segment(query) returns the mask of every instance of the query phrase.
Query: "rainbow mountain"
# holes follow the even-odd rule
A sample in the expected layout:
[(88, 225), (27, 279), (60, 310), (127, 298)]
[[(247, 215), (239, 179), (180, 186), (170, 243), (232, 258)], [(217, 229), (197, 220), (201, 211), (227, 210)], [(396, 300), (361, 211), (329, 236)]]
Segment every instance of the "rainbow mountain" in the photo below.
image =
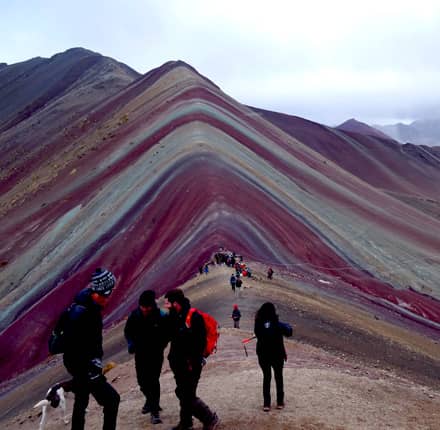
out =
[(61, 310), (71, 302), (73, 296), (87, 284), (91, 272), (99, 266), (113, 270), (119, 282), (104, 319), (107, 326), (126, 317), (142, 290), (153, 287), (159, 295), (189, 279), (221, 247), (245, 256), (247, 261), (274, 268), (276, 272), (294, 273), (300, 283), (331, 291), (354, 303), (358, 296), (390, 309), (430, 330), (440, 329), (440, 154), (437, 148), (402, 145), (365, 127), (357, 129), (332, 128), (301, 118), (246, 106), (228, 96), (215, 84), (183, 61), (170, 61), (142, 76), (122, 63), (78, 47), (48, 59), (39, 58), (0, 68), (0, 212), (1, 216), (0, 237), (0, 379), (6, 380), (47, 358), (47, 337)]

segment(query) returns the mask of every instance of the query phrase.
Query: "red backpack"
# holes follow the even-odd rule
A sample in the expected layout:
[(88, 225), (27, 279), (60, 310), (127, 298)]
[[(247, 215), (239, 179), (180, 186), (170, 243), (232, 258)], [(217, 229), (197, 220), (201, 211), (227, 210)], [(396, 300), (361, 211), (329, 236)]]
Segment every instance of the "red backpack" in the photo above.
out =
[(205, 348), (203, 352), (203, 357), (207, 358), (211, 354), (216, 352), (217, 348), (217, 342), (220, 335), (218, 328), (218, 324), (216, 320), (210, 315), (195, 308), (190, 308), (186, 317), (185, 325), (189, 328), (191, 324), (191, 317), (195, 311), (201, 315), (204, 321), (206, 330), (206, 344)]

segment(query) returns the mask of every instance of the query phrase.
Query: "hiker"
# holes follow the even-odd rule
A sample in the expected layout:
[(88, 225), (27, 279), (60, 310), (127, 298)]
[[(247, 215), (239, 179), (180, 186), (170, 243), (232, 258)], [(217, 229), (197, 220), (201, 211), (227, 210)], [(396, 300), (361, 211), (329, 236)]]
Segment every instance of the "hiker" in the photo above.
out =
[(240, 329), (239, 324), (241, 316), (241, 313), (239, 309), (237, 304), (234, 304), (233, 306), (232, 317), (234, 324), (234, 328)]
[(267, 278), (271, 280), (274, 273), (273, 269), (270, 266), (267, 272)]
[(241, 279), (240, 275), (237, 275), (235, 287), (235, 295), (236, 297), (240, 297), (241, 295), (241, 288), (243, 283)]
[(176, 384), (175, 392), (180, 402), (180, 422), (171, 430), (189, 430), (193, 428), (193, 415), (203, 423), (203, 430), (214, 430), (219, 423), (219, 418), (196, 394), (198, 384), (204, 362), (203, 352), (206, 344), (206, 330), (203, 318), (196, 310), (192, 313), (189, 327), (186, 323), (186, 318), (191, 306), (181, 289), (172, 289), (165, 294), (165, 305), (169, 310), (172, 323), (171, 334), (171, 345), (168, 357), (170, 366), (175, 378)]
[(103, 406), (104, 415), (103, 430), (116, 430), (116, 424), (120, 397), (116, 390), (108, 383), (102, 372), (102, 359), (103, 355), (102, 340), (102, 331), (103, 325), (101, 311), (106, 306), (116, 282), (114, 275), (109, 270), (98, 268), (92, 275), (89, 286), (76, 295), (74, 302), (70, 308), (64, 331), (65, 341), (65, 347), (63, 361), (67, 370), (72, 376), (72, 390), (75, 395), (72, 417), (71, 430), (83, 430), (85, 425), (85, 415), (91, 393), (99, 404)]
[(236, 278), (234, 274), (232, 274), (230, 278), (230, 284), (233, 292), (235, 293), (236, 282)]
[(127, 320), (125, 327), (124, 332), (128, 345), (128, 352), (135, 355), (135, 366), (138, 383), (141, 391), (144, 395), (146, 400), (142, 410), (143, 414), (151, 413), (151, 424), (158, 424), (162, 422), (159, 415), (160, 407), (160, 385), (159, 378), (161, 373), (164, 356), (164, 350), (168, 343), (169, 339), (169, 332), (168, 315), (157, 307), (155, 292), (152, 290), (146, 290), (140, 294), (137, 308), (133, 310)]
[(205, 264), (204, 269), (204, 273), (207, 275), (209, 272), (209, 268), (208, 264)]
[(271, 378), (271, 370), (273, 367), (276, 385), (277, 409), (284, 409), (283, 366), (287, 358), (283, 340), (283, 336), (292, 336), (292, 330), (290, 325), (280, 322), (274, 306), (271, 302), (265, 302), (256, 313), (254, 330), (257, 340), (256, 350), (259, 364), (263, 372), (263, 396), (264, 402), (263, 411), (269, 411), (271, 406), (271, 396), (270, 392)]

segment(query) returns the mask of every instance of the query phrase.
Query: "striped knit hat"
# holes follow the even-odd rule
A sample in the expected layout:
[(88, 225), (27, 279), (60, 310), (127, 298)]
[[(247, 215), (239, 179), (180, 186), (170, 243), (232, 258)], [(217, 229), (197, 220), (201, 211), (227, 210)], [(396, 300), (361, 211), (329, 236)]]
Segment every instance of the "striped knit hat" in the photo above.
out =
[(90, 281), (92, 285), (91, 290), (101, 295), (108, 296), (111, 294), (112, 290), (115, 286), (116, 280), (113, 274), (109, 271), (101, 268), (97, 268), (93, 274)]

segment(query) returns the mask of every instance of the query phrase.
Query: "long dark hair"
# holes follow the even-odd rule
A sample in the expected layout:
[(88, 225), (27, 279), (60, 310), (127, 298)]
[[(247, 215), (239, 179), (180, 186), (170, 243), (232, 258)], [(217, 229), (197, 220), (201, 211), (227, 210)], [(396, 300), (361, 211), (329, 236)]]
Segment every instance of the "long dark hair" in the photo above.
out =
[(255, 323), (260, 322), (264, 322), (269, 321), (274, 322), (278, 322), (278, 316), (276, 312), (274, 304), (270, 302), (265, 302), (259, 309), (256, 313), (255, 318)]

